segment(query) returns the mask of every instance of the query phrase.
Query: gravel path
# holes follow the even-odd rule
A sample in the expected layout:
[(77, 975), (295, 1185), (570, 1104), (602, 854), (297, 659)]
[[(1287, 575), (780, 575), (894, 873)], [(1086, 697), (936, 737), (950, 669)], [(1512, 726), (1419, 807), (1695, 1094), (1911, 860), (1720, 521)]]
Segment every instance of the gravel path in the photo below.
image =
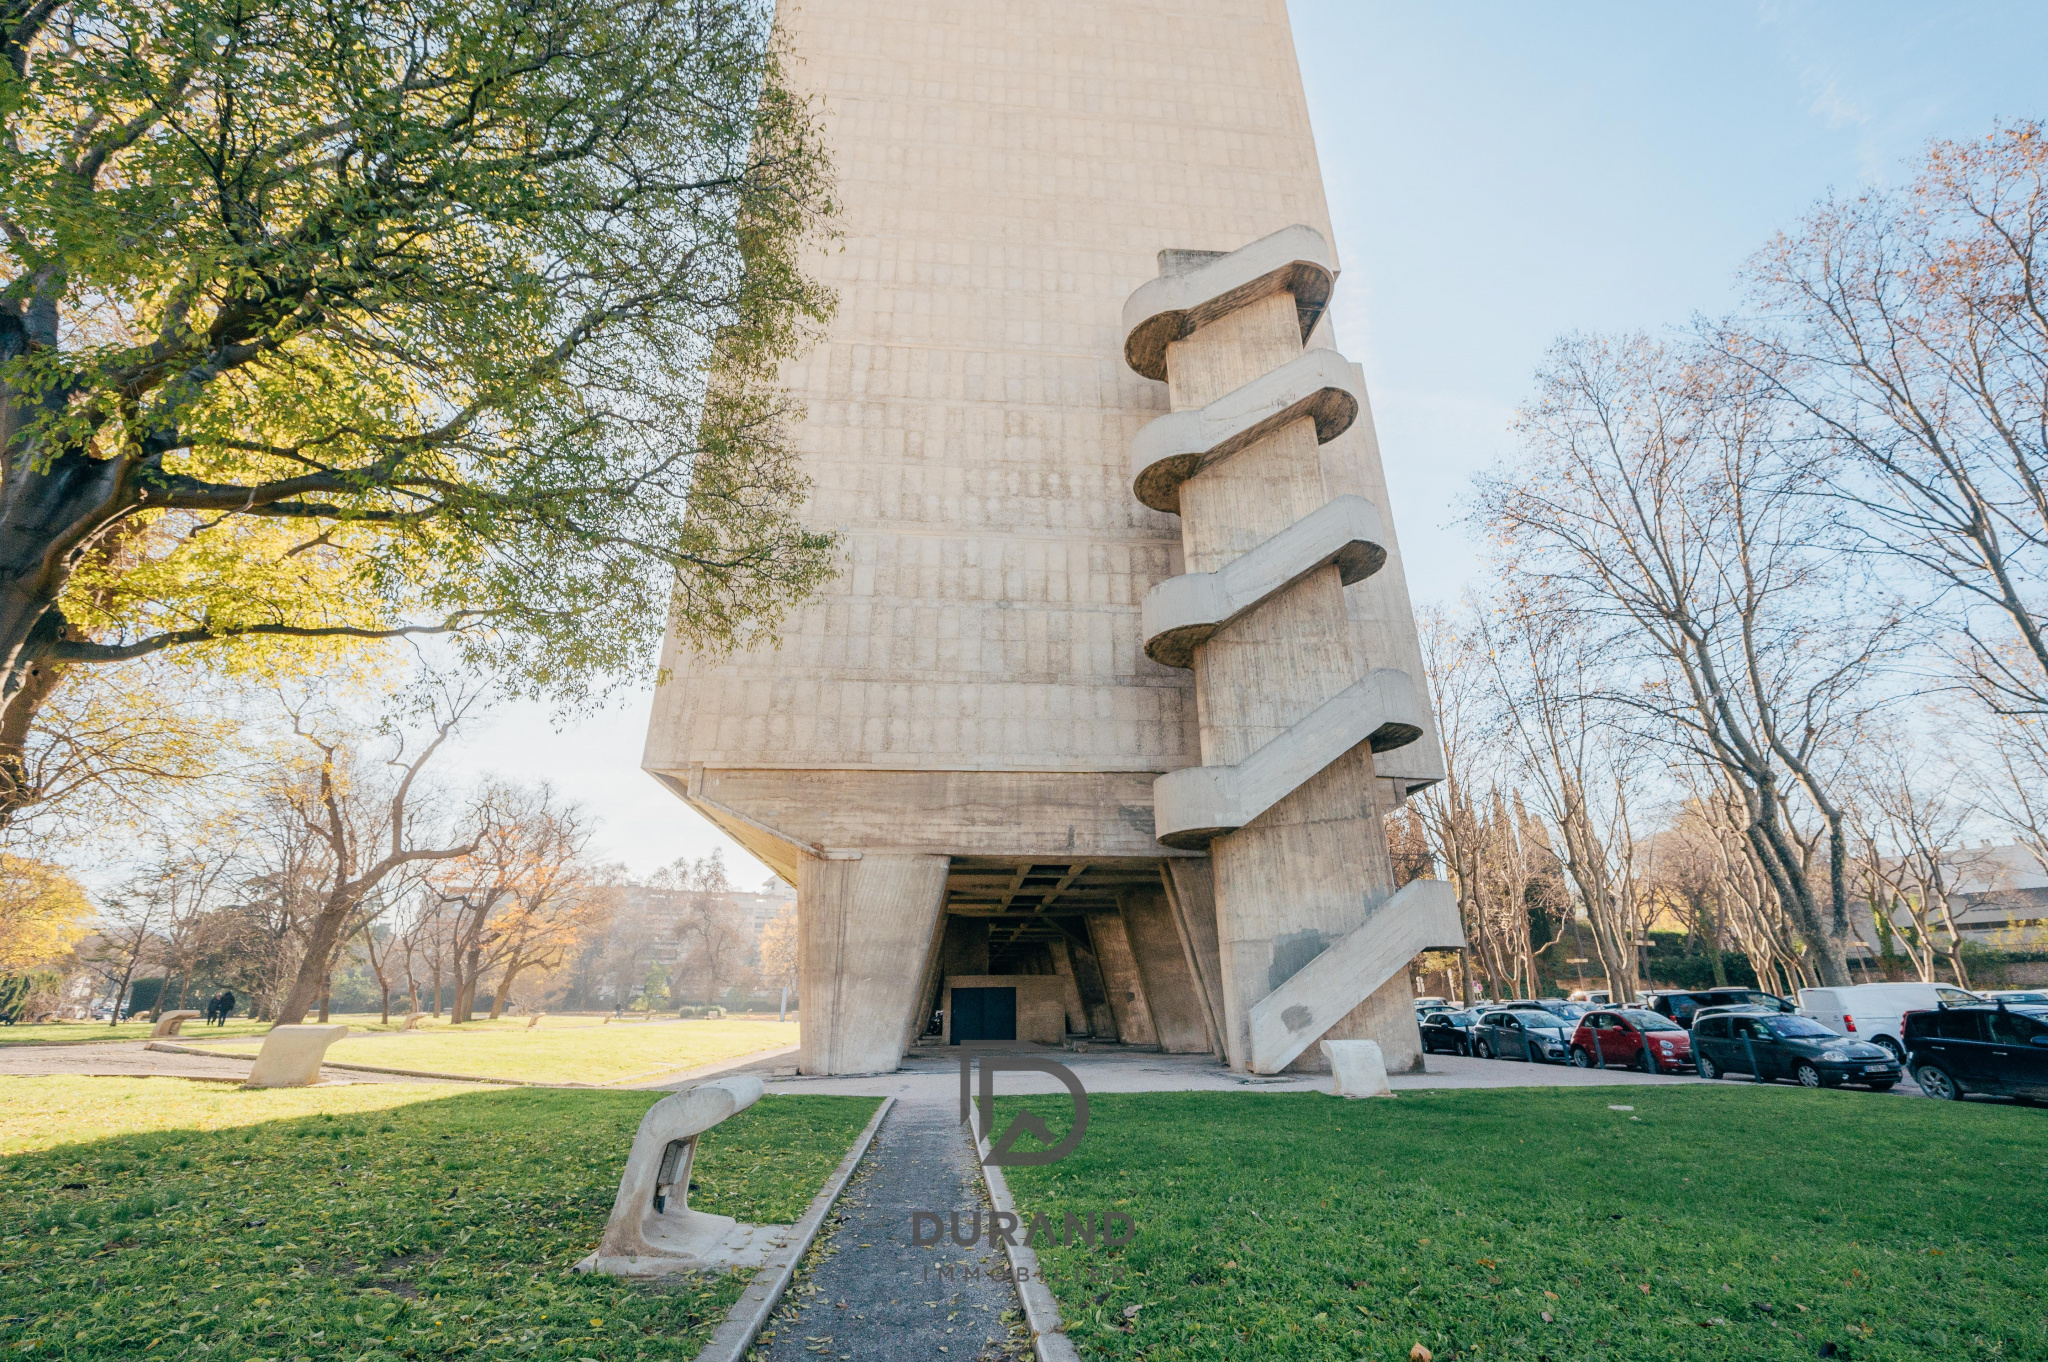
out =
[(936, 1247), (915, 1247), (909, 1242), (912, 1210), (988, 1214), (983, 1188), (953, 1102), (898, 1102), (889, 1114), (802, 1270), (750, 1356), (772, 1362), (811, 1362), (818, 1358), (935, 1362), (986, 1362), (1030, 1356), (1030, 1346), (1014, 1286), (989, 1274), (1005, 1263), (1000, 1249), (957, 1247), (948, 1240)]

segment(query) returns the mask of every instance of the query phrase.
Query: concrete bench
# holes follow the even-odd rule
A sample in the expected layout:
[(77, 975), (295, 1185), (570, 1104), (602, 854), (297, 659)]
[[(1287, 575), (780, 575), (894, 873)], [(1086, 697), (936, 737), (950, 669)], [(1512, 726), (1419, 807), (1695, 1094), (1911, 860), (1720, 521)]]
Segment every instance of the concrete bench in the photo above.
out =
[(417, 1012), (410, 1012), (402, 1019), (401, 1031), (413, 1031), (417, 1029), (419, 1023), (425, 1015)]
[(1389, 1097), (1394, 1096), (1388, 1079), (1381, 1047), (1373, 1040), (1320, 1041), (1321, 1052), (1329, 1062), (1334, 1081), (1332, 1094), (1348, 1098)]
[(530, 1019), (527, 1025), (526, 1029), (530, 1030), (537, 1029), (545, 1013), (536, 1012)]
[(345, 1024), (277, 1025), (267, 1033), (250, 1075), (242, 1086), (246, 1088), (269, 1088), (314, 1085), (318, 1083), (320, 1066), (329, 1045), (345, 1036), (349, 1029)]
[(577, 1264), (577, 1271), (633, 1276), (653, 1276), (707, 1268), (757, 1265), (765, 1254), (760, 1227), (742, 1226), (734, 1218), (690, 1210), (687, 1204), (690, 1173), (700, 1136), (762, 1097), (763, 1081), (753, 1075), (737, 1075), (701, 1083), (662, 1099), (645, 1113), (634, 1138), (607, 1227), (597, 1250)]
[(201, 1016), (202, 1012), (195, 1010), (177, 1010), (161, 1014), (157, 1019), (151, 1034), (151, 1039), (180, 1036), (183, 1023)]

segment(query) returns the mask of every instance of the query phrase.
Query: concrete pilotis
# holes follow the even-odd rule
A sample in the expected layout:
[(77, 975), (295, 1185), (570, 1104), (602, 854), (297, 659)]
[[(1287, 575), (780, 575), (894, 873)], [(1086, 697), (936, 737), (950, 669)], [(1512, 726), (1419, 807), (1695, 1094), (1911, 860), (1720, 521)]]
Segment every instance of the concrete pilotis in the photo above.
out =
[(802, 853), (798, 873), (798, 959), (801, 1012), (799, 1067), (806, 1075), (893, 1071), (917, 1027), (923, 985), (939, 942), (939, 928), (949, 857), (932, 855), (865, 853), (824, 857)]

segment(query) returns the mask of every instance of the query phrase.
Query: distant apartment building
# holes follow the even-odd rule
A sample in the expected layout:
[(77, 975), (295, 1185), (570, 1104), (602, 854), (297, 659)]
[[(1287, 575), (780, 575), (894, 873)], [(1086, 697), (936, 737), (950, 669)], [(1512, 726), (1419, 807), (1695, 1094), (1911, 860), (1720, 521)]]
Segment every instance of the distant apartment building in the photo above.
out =
[[(2033, 848), (2015, 844), (1956, 848), (1945, 857), (1945, 877), (1949, 886), (1948, 900), (1957, 930), (1963, 940), (2011, 950), (2038, 950), (2048, 945), (2048, 875)], [(1875, 922), (1866, 911), (1853, 918), (1859, 951), (1852, 945), (1850, 956), (1872, 957), (1880, 953)], [(1902, 933), (1913, 926), (1911, 916), (1903, 906), (1893, 913), (1893, 929)], [(1937, 930), (1946, 928), (1937, 915), (1929, 924)]]
[[(695, 891), (636, 885), (625, 888), (620, 901), (620, 919), (626, 922), (645, 922), (654, 937), (647, 958), (671, 965), (682, 952), (681, 940), (686, 920), (700, 895)], [(795, 890), (779, 886), (780, 892), (729, 892), (723, 896), (729, 904), (737, 908), (746, 925), (750, 946), (749, 964), (758, 964), (760, 939), (767, 926), (795, 901)]]

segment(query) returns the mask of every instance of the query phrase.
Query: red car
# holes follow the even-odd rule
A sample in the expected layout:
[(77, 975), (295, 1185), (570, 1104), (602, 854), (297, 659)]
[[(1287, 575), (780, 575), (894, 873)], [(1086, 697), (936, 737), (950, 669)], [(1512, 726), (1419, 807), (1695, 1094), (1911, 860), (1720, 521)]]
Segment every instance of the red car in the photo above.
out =
[(1694, 1063), (1690, 1034), (1676, 1023), (1656, 1013), (1641, 1008), (1593, 1011), (1582, 1018), (1572, 1040), (1569, 1062), (1580, 1067), (1633, 1068), (1648, 1073), (1693, 1071)]

